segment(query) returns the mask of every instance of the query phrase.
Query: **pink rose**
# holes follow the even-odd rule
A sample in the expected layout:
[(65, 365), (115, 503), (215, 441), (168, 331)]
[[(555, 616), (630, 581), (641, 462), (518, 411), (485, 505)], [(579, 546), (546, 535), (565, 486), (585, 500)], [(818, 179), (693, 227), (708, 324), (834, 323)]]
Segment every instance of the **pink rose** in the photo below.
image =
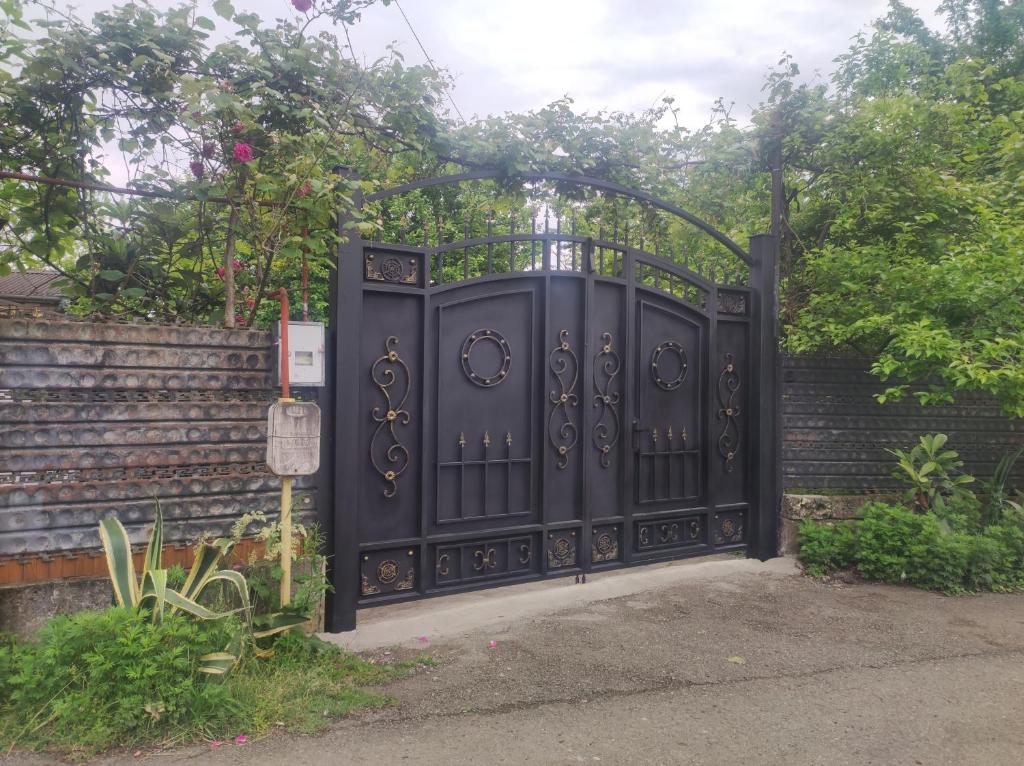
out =
[(192, 173), (197, 179), (201, 179), (204, 173), (204, 169), (203, 164), (201, 160), (194, 160), (189, 163), (189, 168)]
[(237, 271), (243, 268), (244, 265), (243, 262), (238, 259), (234, 259), (232, 262), (233, 271)]
[(217, 275), (219, 278), (223, 279), (225, 275), (225, 271), (224, 267), (218, 267), (216, 271)]
[(214, 157), (216, 150), (216, 145), (208, 142), (203, 144), (202, 151), (202, 156), (207, 159), (211, 159)]
[(245, 125), (241, 122), (236, 120), (231, 127), (232, 133), (239, 134), (245, 130)]
[(253, 158), (252, 147), (246, 143), (235, 143), (233, 149), (233, 155), (236, 160), (243, 163), (251, 161)]
[(296, 10), (302, 13), (306, 13), (311, 9), (313, 4), (311, 0), (291, 0), (291, 3)]

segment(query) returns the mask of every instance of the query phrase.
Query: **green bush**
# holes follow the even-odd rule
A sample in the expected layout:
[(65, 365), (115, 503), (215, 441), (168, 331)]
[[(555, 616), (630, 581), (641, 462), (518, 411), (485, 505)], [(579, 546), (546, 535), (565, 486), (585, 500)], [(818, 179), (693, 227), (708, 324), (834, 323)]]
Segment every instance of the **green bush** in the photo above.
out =
[(967, 549), (959, 534), (946, 532), (940, 520), (933, 513), (918, 513), (901, 507), (869, 502), (862, 510), (863, 517), (858, 530), (857, 555), (857, 568), (865, 577), (889, 583), (908, 582), (925, 588), (954, 592), (960, 591), (967, 560)]
[(864, 578), (895, 584), (903, 583), (948, 593), (985, 590), (1010, 590), (1024, 587), (1024, 527), (1012, 519), (990, 526), (980, 532), (971, 532), (972, 524), (964, 514), (952, 513), (941, 517), (931, 512), (919, 513), (904, 507), (872, 502), (859, 509), (860, 521), (855, 525), (823, 525), (807, 519), (800, 526), (800, 558), (808, 575), (821, 576), (840, 569), (855, 568)]
[(198, 670), (198, 656), (224, 646), (233, 627), (225, 621), (196, 622), (179, 615), (166, 615), (162, 623), (153, 623), (144, 612), (114, 607), (104, 612), (84, 612), (52, 619), (32, 642), (11, 647), (5, 699), (2, 710), (7, 735), (32, 742), (43, 738), (92, 750), (116, 744), (129, 744), (174, 730), (198, 718), (214, 718), (218, 708), (231, 708), (222, 686), (209, 682)]
[(820, 577), (837, 570), (848, 569), (854, 566), (856, 553), (856, 532), (852, 525), (843, 523), (831, 524), (822, 524), (810, 519), (803, 519), (799, 529), (800, 558), (808, 575)]

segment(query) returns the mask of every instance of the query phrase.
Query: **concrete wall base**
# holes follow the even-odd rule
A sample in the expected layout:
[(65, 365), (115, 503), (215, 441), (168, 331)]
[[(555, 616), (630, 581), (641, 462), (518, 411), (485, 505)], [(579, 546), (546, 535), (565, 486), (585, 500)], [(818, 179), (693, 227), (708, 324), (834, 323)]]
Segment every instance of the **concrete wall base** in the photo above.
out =
[(69, 614), (88, 609), (104, 609), (112, 605), (112, 592), (109, 579), (105, 578), (73, 578), (52, 582), (0, 587), (0, 631), (11, 633), (27, 639), (53, 616), (64, 614)]
[(784, 555), (796, 554), (799, 549), (798, 529), (803, 519), (811, 519), (820, 522), (855, 519), (860, 509), (865, 503), (873, 501), (897, 502), (899, 498), (895, 494), (847, 495), (787, 494), (783, 496), (780, 523), (780, 553)]

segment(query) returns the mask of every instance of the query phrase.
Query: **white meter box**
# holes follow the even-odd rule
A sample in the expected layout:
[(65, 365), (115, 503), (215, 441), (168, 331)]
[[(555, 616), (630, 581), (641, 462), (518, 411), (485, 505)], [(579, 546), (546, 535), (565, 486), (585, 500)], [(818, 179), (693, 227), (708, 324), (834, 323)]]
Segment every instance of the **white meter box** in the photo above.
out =
[[(289, 384), (296, 387), (325, 385), (325, 332), (323, 322), (303, 322), (289, 321), (288, 356)], [(274, 337), (278, 350), (277, 354), (278, 362), (275, 371), (277, 385), (281, 382), (281, 367), (280, 350), (281, 322), (274, 324)]]

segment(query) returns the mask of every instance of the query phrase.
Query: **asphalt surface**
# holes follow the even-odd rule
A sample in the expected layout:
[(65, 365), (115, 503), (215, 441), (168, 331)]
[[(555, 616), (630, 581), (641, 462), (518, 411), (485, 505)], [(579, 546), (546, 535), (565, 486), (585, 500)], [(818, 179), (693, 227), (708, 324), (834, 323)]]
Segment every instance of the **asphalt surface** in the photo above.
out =
[[(279, 736), (215, 750), (198, 747), (136, 757), (124, 753), (101, 763), (210, 764), (615, 764), (964, 764), (992, 766), (1024, 764), (1024, 594), (950, 598), (906, 588), (862, 584), (820, 583), (795, 574), (792, 566), (754, 566), (737, 564), (707, 576), (668, 579), (654, 567), (648, 589), (554, 611), (509, 609), (512, 619), (414, 643), (442, 664), (386, 687), (399, 703), (386, 710), (358, 714), (316, 737)], [(443, 607), (424, 602), (372, 617), (375, 624), (408, 618), (409, 611)], [(535, 591), (534, 600), (563, 588), (587, 589), (568, 580)], [(414, 649), (370, 649), (375, 656), (404, 656)], [(47, 759), (22, 757), (11, 761), (41, 765)], [(396, 634), (395, 644), (411, 638)]]

